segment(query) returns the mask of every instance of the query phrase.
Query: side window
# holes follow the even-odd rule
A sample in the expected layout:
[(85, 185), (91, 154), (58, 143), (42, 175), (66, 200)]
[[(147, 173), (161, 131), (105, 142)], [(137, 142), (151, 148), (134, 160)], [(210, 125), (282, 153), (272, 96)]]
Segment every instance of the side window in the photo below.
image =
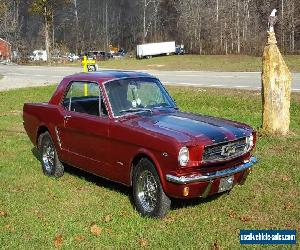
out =
[[(73, 82), (70, 87), (63, 101), (63, 105), (67, 110), (97, 116), (102, 115), (107, 116), (107, 111), (102, 98), (98, 84), (93, 83), (77, 82)], [(101, 112), (98, 111), (101, 110)]]

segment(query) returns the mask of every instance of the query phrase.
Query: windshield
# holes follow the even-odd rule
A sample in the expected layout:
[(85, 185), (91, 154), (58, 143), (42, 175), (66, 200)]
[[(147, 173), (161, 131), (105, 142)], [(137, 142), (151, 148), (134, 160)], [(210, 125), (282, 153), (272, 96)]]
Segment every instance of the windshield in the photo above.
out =
[(106, 83), (105, 87), (111, 106), (114, 116), (120, 116), (126, 113), (131, 113), (145, 111), (151, 111), (151, 109), (161, 107), (168, 107), (175, 108), (176, 106), (174, 102), (162, 85), (158, 80), (150, 78), (136, 78), (134, 79), (123, 79), (110, 82)]

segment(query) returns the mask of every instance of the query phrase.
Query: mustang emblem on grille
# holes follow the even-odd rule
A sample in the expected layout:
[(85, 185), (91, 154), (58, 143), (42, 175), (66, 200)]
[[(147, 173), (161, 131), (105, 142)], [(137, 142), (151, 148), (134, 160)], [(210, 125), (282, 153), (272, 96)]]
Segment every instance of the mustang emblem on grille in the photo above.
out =
[(221, 155), (224, 156), (229, 156), (233, 155), (236, 151), (236, 149), (235, 145), (230, 145), (231, 144), (227, 145), (224, 145), (222, 148), (222, 150)]

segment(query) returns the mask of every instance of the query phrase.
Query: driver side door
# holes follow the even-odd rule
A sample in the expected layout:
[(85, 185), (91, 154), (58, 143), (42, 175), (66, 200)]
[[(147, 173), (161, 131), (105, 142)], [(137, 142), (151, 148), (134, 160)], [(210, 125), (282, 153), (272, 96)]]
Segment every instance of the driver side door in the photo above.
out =
[(110, 145), (109, 136), (110, 119), (108, 117), (107, 112), (99, 86), (97, 83), (87, 82), (71, 82), (68, 89), (62, 104), (64, 108), (63, 114), (64, 116), (64, 122), (60, 129), (62, 148), (68, 155), (67, 160), (70, 165), (73, 165), (89, 172), (104, 176), (106, 171), (110, 153), (109, 150)]

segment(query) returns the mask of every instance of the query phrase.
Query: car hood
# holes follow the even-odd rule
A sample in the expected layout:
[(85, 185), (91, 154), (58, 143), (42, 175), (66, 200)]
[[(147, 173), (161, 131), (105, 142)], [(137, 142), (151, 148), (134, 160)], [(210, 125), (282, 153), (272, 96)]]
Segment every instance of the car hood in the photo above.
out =
[(218, 143), (232, 140), (250, 135), (253, 130), (252, 128), (244, 124), (232, 121), (214, 117), (181, 112), (177, 111), (178, 112), (164, 113), (140, 116), (137, 119), (126, 120), (138, 129), (151, 133), (160, 134), (171, 137), (182, 143), (199, 144), (199, 142), (210, 144)]

